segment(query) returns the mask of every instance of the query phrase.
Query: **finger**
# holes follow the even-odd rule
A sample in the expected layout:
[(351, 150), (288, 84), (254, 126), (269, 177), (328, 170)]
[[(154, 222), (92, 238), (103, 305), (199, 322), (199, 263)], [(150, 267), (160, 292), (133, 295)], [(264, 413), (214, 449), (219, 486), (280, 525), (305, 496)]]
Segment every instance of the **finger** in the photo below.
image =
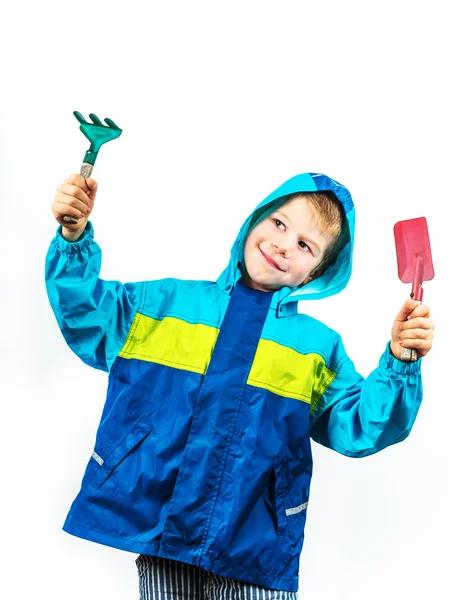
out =
[(90, 215), (93, 209), (80, 200), (62, 192), (55, 194), (54, 203), (64, 204), (66, 206), (70, 206), (76, 209), (81, 212), (85, 216)]
[(409, 314), (411, 314), (413, 310), (414, 310), (416, 306), (414, 301), (411, 299), (407, 299), (404, 304), (400, 311), (398, 313), (395, 318), (395, 321), (406, 321)]
[(69, 215), (74, 217), (78, 219), (88, 219), (88, 214), (84, 211), (82, 211), (75, 207), (70, 204), (67, 204), (63, 202), (55, 201), (52, 206), (52, 210), (55, 216), (60, 216)]
[(98, 184), (96, 180), (90, 177), (86, 181), (87, 184), (91, 193), (91, 194), (90, 198), (93, 194), (93, 192), (96, 192), (98, 187)]
[(93, 200), (79, 187), (76, 185), (71, 184), (63, 184), (57, 187), (57, 191), (62, 194), (73, 197), (81, 202), (87, 206), (87, 207), (92, 208), (93, 204)]
[(91, 212), (92, 209), (83, 202), (73, 197), (63, 193), (61, 193), (56, 197), (56, 202), (70, 206), (80, 211), (84, 216), (88, 216)]
[(433, 329), (433, 324), (431, 319), (423, 317), (417, 317), (406, 321), (402, 325), (402, 330), (405, 331), (412, 329)]
[(60, 202), (54, 202), (53, 207), (54, 212), (56, 217), (60, 216), (69, 215), (74, 217), (78, 219), (83, 218), (81, 219), (86, 219), (87, 215), (83, 212), (74, 207), (69, 204), (64, 203)]
[(411, 319), (417, 317), (429, 317), (430, 315), (430, 307), (425, 304), (421, 304), (417, 306), (416, 306), (412, 312), (407, 316), (407, 319)]
[(82, 175), (78, 174), (72, 174), (66, 179), (64, 181), (65, 184), (72, 184), (77, 186), (82, 189), (85, 193), (89, 191), (89, 187), (88, 187), (85, 179)]
[(425, 339), (408, 339), (403, 341), (399, 344), (405, 348), (411, 348), (419, 350), (427, 351), (432, 348), (432, 339), (423, 340)]
[(433, 339), (433, 334), (432, 330), (418, 329), (411, 329), (409, 330), (401, 332), (400, 337), (401, 340), (416, 339)]

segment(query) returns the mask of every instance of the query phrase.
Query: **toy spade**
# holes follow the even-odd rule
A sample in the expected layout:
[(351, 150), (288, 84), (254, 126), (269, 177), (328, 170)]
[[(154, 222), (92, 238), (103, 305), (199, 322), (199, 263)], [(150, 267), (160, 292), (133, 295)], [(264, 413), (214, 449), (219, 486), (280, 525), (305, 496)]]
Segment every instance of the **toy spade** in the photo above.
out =
[[(399, 279), (405, 283), (411, 283), (412, 287), (410, 297), (415, 301), (416, 305), (421, 304), (423, 297), (423, 290), (422, 283), (433, 279), (434, 275), (430, 243), (427, 225), (425, 217), (421, 217), (398, 222), (394, 225), (394, 229)], [(404, 348), (401, 358), (404, 361), (409, 362), (417, 360), (418, 354), (415, 349)]]
[[(86, 121), (78, 111), (73, 111), (74, 115), (80, 123), (80, 129), (91, 143), (89, 149), (86, 151), (80, 171), (80, 173), (85, 179), (89, 178), (92, 172), (100, 147), (104, 144), (120, 136), (122, 131), (110, 118), (104, 118), (105, 126), (98, 117), (93, 113), (89, 113), (92, 123)], [(68, 223), (77, 223), (78, 219), (69, 215), (64, 215), (63, 220)]]

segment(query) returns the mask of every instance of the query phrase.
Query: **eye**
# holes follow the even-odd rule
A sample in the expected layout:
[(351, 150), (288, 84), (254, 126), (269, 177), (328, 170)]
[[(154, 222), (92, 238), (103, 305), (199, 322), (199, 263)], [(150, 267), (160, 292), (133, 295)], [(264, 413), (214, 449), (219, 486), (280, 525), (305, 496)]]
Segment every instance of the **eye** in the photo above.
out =
[(306, 251), (311, 252), (311, 250), (310, 248), (305, 242), (301, 241), (298, 243), (302, 250)]
[[(283, 222), (278, 219), (275, 219), (274, 217), (274, 222), (277, 228), (284, 230), (285, 226)], [(281, 226), (283, 227), (280, 227)]]

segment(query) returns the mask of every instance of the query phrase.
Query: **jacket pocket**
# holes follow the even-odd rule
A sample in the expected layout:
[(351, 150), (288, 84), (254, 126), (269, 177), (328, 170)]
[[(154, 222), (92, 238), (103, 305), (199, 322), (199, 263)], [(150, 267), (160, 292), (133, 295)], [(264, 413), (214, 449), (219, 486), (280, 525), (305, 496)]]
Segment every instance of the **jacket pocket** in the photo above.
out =
[(284, 505), (287, 494), (287, 488), (285, 478), (285, 460), (279, 456), (274, 459), (275, 487), (275, 502), (277, 517), (277, 535), (281, 537), (285, 536), (287, 528), (287, 524)]
[(110, 452), (107, 456), (103, 456), (102, 450), (94, 449), (92, 455), (91, 460), (98, 463), (90, 479), (90, 484), (99, 489), (116, 468), (136, 446), (138, 446), (152, 430), (151, 421), (151, 413), (143, 416), (137, 421), (133, 427)]
[(277, 456), (274, 460), (274, 467), (276, 478), (276, 506), (278, 527), (277, 532), (277, 536), (289, 536), (298, 539), (303, 532), (306, 518), (306, 512), (308, 504), (308, 490), (304, 489), (300, 476), (293, 479), (289, 477), (288, 457)]

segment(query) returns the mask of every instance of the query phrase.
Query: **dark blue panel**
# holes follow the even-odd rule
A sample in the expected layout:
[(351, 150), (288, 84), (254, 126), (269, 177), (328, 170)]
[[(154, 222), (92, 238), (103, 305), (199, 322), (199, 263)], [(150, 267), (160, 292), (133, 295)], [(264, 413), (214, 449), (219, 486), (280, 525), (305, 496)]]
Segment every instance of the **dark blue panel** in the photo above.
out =
[(200, 393), (195, 411), (188, 443), (183, 458), (162, 542), (170, 552), (172, 545), (179, 547), (183, 538), (186, 547), (197, 547), (201, 556), (209, 531), (209, 527), (234, 429), (241, 405), (248, 375), (272, 299), (273, 293), (254, 290), (238, 282), (233, 291)]

